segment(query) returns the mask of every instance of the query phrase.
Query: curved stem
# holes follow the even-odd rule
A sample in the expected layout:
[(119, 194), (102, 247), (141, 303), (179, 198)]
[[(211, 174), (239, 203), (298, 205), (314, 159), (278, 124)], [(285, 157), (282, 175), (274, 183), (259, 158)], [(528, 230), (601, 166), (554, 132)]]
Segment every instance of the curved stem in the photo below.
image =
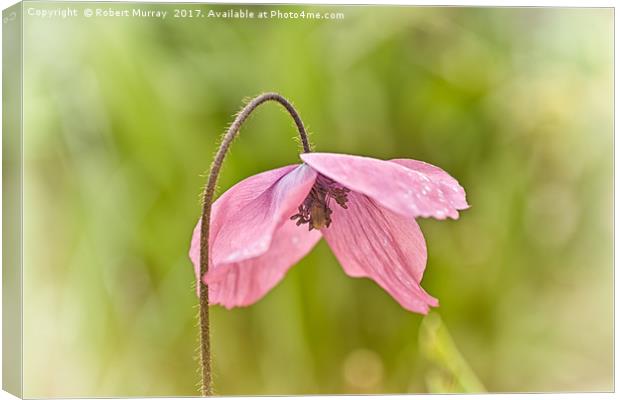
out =
[[(251, 100), (237, 115), (235, 119), (225, 134), (211, 166), (207, 182), (203, 192), (203, 201), (201, 221), (200, 260), (200, 278), (204, 277), (208, 270), (208, 245), (210, 218), (213, 199), (219, 173), (228, 150), (232, 142), (238, 134), (242, 125), (252, 112), (260, 105), (270, 100), (280, 103), (288, 112), (294, 120), (298, 130), (304, 152), (311, 152), (306, 131), (299, 115), (290, 102), (277, 93), (264, 93)], [(209, 314), (208, 285), (201, 280), (199, 286), (200, 309), (199, 313), (200, 333), (200, 355), (202, 386), (201, 390), (203, 396), (209, 396), (213, 394), (210, 350)]]

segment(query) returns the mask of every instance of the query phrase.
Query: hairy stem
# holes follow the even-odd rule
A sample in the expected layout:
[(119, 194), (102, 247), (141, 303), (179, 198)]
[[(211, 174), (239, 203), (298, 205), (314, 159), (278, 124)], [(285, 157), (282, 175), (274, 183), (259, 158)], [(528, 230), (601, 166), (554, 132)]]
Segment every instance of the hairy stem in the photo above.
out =
[[(237, 115), (235, 119), (223, 137), (222, 141), (213, 161), (203, 193), (203, 202), (201, 220), (200, 259), (200, 275), (203, 279), (208, 270), (208, 245), (210, 218), (213, 199), (219, 173), (228, 150), (232, 142), (238, 134), (242, 125), (253, 111), (260, 105), (268, 101), (276, 101), (286, 109), (293, 119), (297, 127), (303, 148), (306, 153), (311, 151), (306, 131), (299, 115), (291, 103), (277, 93), (264, 93), (251, 100)], [(199, 287), (199, 294), (200, 352), (201, 374), (202, 383), (201, 390), (203, 396), (209, 396), (213, 394), (210, 348), (209, 307), (208, 285), (201, 280)]]

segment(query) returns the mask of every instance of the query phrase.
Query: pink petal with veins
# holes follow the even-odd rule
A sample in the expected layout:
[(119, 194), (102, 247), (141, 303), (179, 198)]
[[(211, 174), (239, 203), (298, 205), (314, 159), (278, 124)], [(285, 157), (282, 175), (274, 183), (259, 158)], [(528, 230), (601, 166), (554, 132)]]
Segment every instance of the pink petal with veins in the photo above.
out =
[(456, 193), (460, 188), (447, 186), (444, 182), (435, 181), (429, 174), (404, 166), (399, 163), (352, 155), (325, 153), (305, 153), (300, 155), (301, 159), (313, 169), (352, 190), (366, 195), (382, 206), (404, 216), (411, 217), (433, 217), (437, 219), (458, 218), (458, 206), (462, 203), (455, 203), (452, 199), (452, 194), (445, 192), (446, 187)]
[(296, 225), (294, 221), (286, 220), (273, 235), (269, 249), (260, 256), (235, 263), (220, 266), (224, 272), (212, 278), (210, 273), (205, 281), (209, 286), (210, 303), (219, 304), (227, 308), (251, 305), (260, 299), (278, 283), (282, 280), (288, 270), (309, 252), (321, 238), (321, 232), (316, 230), (308, 231)]
[[(228, 266), (262, 255), (270, 249), (275, 231), (294, 214), (314, 184), (317, 173), (306, 165), (293, 165), (261, 173), (245, 179), (232, 187), (217, 199), (212, 208), (209, 244), (210, 254), (209, 279), (218, 279), (218, 274), (225, 274)], [(198, 225), (192, 237), (190, 256), (197, 274), (199, 270), (200, 246)]]
[(401, 165), (412, 170), (416, 171), (429, 178), (432, 183), (437, 187), (453, 208), (459, 210), (463, 210), (470, 207), (466, 200), (466, 196), (464, 188), (455, 179), (442, 169), (426, 162), (410, 159), (392, 159), (390, 161)]
[(413, 218), (403, 216), (383, 207), (372, 199), (360, 193), (350, 192), (347, 210), (337, 206), (332, 208), (332, 226), (322, 230), (323, 235), (347, 274), (354, 277), (367, 277), (372, 279), (391, 295), (401, 306), (410, 311), (426, 314), (430, 307), (438, 306), (438, 301), (423, 290), (420, 284), (426, 264), (427, 256), (425, 241), (418, 225)]

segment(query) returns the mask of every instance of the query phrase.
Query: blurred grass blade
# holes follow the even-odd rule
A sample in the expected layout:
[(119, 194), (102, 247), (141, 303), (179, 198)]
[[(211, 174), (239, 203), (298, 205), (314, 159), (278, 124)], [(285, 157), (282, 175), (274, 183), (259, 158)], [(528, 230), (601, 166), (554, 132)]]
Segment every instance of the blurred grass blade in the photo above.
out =
[(420, 329), (419, 342), (421, 352), (432, 364), (425, 377), (429, 393), (452, 393), (456, 392), (473, 393), (486, 392), (485, 388), (457, 348), (446, 327), (437, 313), (431, 313), (423, 319)]

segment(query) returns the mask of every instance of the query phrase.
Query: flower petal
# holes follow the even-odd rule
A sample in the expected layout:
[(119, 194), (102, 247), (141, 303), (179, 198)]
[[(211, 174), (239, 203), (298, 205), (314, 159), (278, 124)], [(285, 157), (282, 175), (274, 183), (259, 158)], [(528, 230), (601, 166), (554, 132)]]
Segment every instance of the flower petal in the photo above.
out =
[(461, 210), (466, 209), (470, 207), (466, 200), (466, 194), (464, 189), (455, 179), (442, 169), (426, 162), (410, 159), (393, 159), (389, 161), (398, 164), (415, 171), (429, 178), (432, 184), (436, 186), (454, 209)]
[(332, 208), (332, 225), (328, 228), (322, 229), (323, 235), (347, 274), (354, 277), (367, 277), (373, 279), (407, 310), (424, 314), (428, 312), (430, 306), (437, 307), (438, 301), (423, 290), (420, 284), (426, 264), (427, 256), (425, 241), (418, 225), (413, 218), (404, 217), (378, 205), (375, 201), (360, 193), (350, 192), (346, 210), (337, 206)]
[[(264, 253), (269, 249), (275, 230), (294, 214), (298, 207), (303, 201), (314, 184), (317, 175), (315, 171), (304, 165), (292, 165), (269, 171), (247, 178), (235, 185), (219, 197), (212, 207), (209, 243), (210, 255), (209, 274), (214, 276), (222, 271), (225, 265), (256, 257)], [(194, 230), (190, 251), (190, 257), (197, 272), (199, 269), (200, 246), (199, 223)]]
[[(381, 205), (401, 215), (412, 217), (432, 217), (443, 220), (447, 217), (458, 218), (458, 208), (454, 206), (463, 203), (455, 203), (444, 192), (446, 185), (433, 180), (431, 176), (416, 169), (412, 169), (399, 163), (352, 155), (325, 153), (305, 153), (300, 156), (304, 162), (324, 175), (352, 190), (365, 194)], [(449, 190), (456, 190), (451, 185)]]
[(270, 248), (260, 256), (235, 263), (219, 266), (225, 272), (214, 275), (208, 274), (205, 281), (209, 286), (210, 303), (219, 304), (228, 308), (251, 305), (260, 299), (282, 279), (290, 267), (296, 263), (312, 249), (321, 237), (321, 232), (316, 230), (310, 231), (296, 225), (295, 221), (288, 220), (274, 233)]
[(265, 179), (259, 178), (261, 174), (243, 181), (229, 189), (214, 205), (211, 221), (211, 228), (213, 235), (210, 239), (210, 251), (214, 267), (255, 257), (265, 252), (269, 247), (274, 232), (281, 224), (292, 216), (311, 190), (317, 176), (316, 172), (304, 165), (300, 165), (277, 179), (272, 185), (264, 188)]

